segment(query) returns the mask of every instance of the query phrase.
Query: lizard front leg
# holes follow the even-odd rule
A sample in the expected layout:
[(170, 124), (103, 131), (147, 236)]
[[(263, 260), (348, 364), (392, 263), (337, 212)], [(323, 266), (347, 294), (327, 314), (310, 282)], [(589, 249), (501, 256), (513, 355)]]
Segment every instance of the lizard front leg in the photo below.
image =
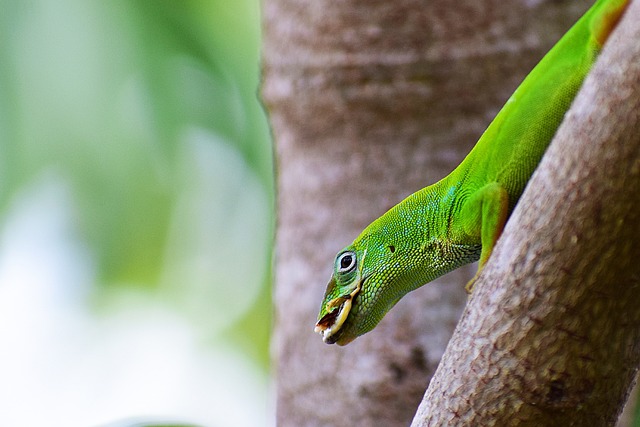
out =
[(509, 204), (507, 191), (498, 182), (492, 182), (482, 187), (473, 193), (465, 203), (462, 208), (461, 214), (463, 229), (465, 234), (480, 240), (482, 248), (480, 256), (478, 269), (474, 276), (466, 285), (465, 289), (468, 293), (472, 292), (475, 283), (491, 254), (496, 242), (501, 234), (509, 213)]

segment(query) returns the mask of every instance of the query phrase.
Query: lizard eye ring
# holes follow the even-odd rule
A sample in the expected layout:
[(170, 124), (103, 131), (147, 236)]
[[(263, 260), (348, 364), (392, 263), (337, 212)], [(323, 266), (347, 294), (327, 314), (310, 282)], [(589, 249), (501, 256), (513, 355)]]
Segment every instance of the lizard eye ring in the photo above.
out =
[(344, 273), (352, 271), (356, 265), (356, 255), (353, 251), (348, 251), (338, 255), (336, 262), (336, 271), (339, 273)]

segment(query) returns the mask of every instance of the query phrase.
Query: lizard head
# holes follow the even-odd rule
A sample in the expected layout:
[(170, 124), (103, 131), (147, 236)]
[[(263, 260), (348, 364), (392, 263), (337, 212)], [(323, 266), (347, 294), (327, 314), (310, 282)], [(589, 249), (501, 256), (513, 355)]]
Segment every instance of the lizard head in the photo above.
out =
[(359, 336), (373, 329), (384, 316), (409, 289), (405, 282), (407, 269), (403, 269), (399, 266), (412, 264), (403, 262), (403, 258), (417, 255), (407, 248), (388, 243), (381, 233), (372, 233), (370, 229), (364, 232), (354, 243), (340, 251), (335, 258), (332, 276), (327, 287), (315, 327), (315, 331), (321, 334), (325, 343), (331, 344), (346, 345)]
[(370, 224), (353, 243), (339, 252), (335, 258), (332, 276), (327, 286), (315, 327), (315, 331), (321, 334), (325, 343), (345, 345), (374, 328), (386, 314), (404, 295), (443, 274), (461, 265), (477, 260), (480, 254), (480, 245), (462, 245), (448, 243), (431, 231), (437, 228), (431, 220), (438, 217), (437, 204), (421, 202), (410, 196)]
[(348, 336), (344, 334), (349, 323), (345, 324), (354, 306), (354, 302), (361, 292), (363, 283), (362, 270), (365, 252), (359, 252), (352, 246), (344, 249), (336, 256), (333, 274), (328, 284), (315, 328), (315, 332), (322, 334), (324, 343), (344, 345), (353, 340), (358, 335)]

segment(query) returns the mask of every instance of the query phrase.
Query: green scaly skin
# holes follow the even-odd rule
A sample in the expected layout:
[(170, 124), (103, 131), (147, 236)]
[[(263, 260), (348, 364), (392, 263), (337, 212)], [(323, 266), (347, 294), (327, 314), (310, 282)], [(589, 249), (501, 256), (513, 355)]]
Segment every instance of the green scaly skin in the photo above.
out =
[(466, 287), (470, 293), (475, 280), (488, 259), (505, 223), (571, 104), (604, 43), (623, 12), (628, 0), (598, 0), (552, 49), (530, 73), (511, 97), (461, 164), (444, 179), (411, 195), (368, 226), (353, 243), (337, 254), (332, 277), (327, 287), (316, 326), (325, 343), (344, 345), (374, 328), (389, 310), (407, 293), (462, 265), (480, 260), (478, 272)]

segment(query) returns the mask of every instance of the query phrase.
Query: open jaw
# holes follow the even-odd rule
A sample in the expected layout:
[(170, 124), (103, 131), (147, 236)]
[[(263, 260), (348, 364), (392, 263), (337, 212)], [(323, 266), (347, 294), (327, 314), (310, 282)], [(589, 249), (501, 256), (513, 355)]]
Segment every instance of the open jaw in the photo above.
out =
[(338, 337), (337, 333), (345, 322), (351, 308), (352, 302), (350, 294), (348, 294), (330, 301), (329, 304), (335, 306), (332, 310), (323, 316), (316, 324), (314, 331), (321, 334), (324, 342), (328, 344), (334, 344)]
[(314, 331), (322, 335), (324, 343), (333, 344), (338, 340), (340, 336), (339, 332), (346, 320), (352, 307), (353, 300), (359, 292), (361, 288), (362, 282), (359, 282), (355, 289), (350, 293), (336, 298), (328, 302), (327, 304), (329, 311), (316, 323)]

